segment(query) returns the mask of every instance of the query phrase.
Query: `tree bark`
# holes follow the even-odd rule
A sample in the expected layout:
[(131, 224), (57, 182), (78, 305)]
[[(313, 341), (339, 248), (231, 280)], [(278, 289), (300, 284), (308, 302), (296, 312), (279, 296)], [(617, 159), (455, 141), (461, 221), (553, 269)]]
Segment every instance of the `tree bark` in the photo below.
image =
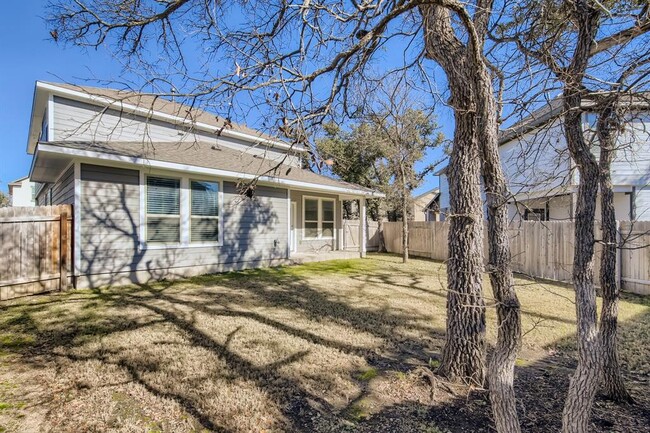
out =
[(449, 257), (447, 265), (448, 283), (446, 337), (439, 372), (452, 379), (458, 379), (482, 387), (485, 380), (485, 308), (482, 290), (483, 256), (483, 225), (480, 183), (480, 152), (477, 134), (477, 117), (472, 77), (469, 73), (468, 50), (455, 36), (451, 25), (450, 14), (446, 9), (431, 5), (422, 5), (420, 9), (423, 21), (426, 56), (435, 61), (444, 69), (448, 78), (455, 121), (454, 140), (447, 172), (450, 197)]
[(598, 165), (585, 140), (582, 124), (581, 96), (577, 86), (569, 88), (569, 92), (565, 91), (564, 102), (565, 115), (564, 126), (568, 148), (579, 170), (580, 178), (576, 207), (573, 276), (576, 304), (578, 364), (570, 382), (563, 412), (563, 433), (586, 433), (591, 430), (590, 423), (591, 411), (599, 380), (601, 367), (601, 347), (597, 328), (596, 297), (594, 282), (594, 225), (596, 202), (598, 187)]
[(573, 20), (578, 30), (577, 40), (570, 65), (558, 76), (563, 82), (564, 129), (568, 149), (580, 175), (576, 208), (573, 273), (572, 273), (576, 304), (578, 365), (570, 381), (562, 418), (562, 428), (564, 433), (586, 433), (590, 431), (591, 410), (598, 385), (601, 368), (601, 346), (597, 326), (597, 316), (596, 293), (594, 283), (594, 225), (599, 176), (598, 163), (585, 139), (582, 121), (582, 83), (588, 64), (591, 49), (595, 40), (600, 14), (598, 7), (589, 0), (576, 0), (571, 3)]
[(617, 344), (617, 331), (618, 309), (620, 293), (616, 275), (616, 262), (618, 245), (613, 186), (611, 176), (611, 166), (617, 135), (620, 125), (620, 118), (617, 110), (618, 102), (612, 98), (600, 111), (597, 126), (598, 141), (600, 146), (600, 154), (599, 165), (600, 171), (599, 181), (601, 196), (601, 221), (603, 244), (601, 255), (600, 280), (603, 300), (602, 305), (599, 331), (602, 344), (603, 360), (602, 389), (606, 397), (620, 403), (629, 403), (634, 401), (626, 388), (621, 372), (618, 355)]
[(508, 230), (507, 183), (502, 169), (498, 148), (498, 138), (497, 109), (493, 94), (493, 89), (488, 72), (484, 66), (479, 70), (476, 87), (479, 117), (478, 128), (481, 139), (483, 159), (482, 170), (486, 197), (488, 224), (488, 247), (489, 255), (487, 268), (496, 305), (498, 333), (496, 345), (488, 361), (488, 380), (491, 404), (497, 431), (501, 433), (517, 433), (521, 431), (518, 415), (514, 387), (514, 369), (522, 337), (520, 304), (517, 296), (512, 272)]

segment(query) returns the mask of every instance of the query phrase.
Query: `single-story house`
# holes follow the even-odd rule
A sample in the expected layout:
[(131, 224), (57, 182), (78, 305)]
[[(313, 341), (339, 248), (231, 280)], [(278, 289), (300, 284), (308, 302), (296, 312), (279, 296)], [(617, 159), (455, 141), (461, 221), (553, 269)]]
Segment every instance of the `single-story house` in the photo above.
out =
[[(35, 196), (37, 204), (73, 204), (73, 280), (76, 287), (91, 287), (290, 263), (294, 256), (341, 250), (342, 200), (359, 200), (364, 215), (366, 198), (381, 197), (382, 193), (314, 173), (301, 167), (301, 155), (307, 149), (274, 138), (204, 111), (169, 100), (141, 93), (83, 86), (36, 82), (27, 149), (33, 156), (30, 179), (41, 184)], [(360, 223), (361, 238), (366, 239), (365, 225)], [(360, 242), (359, 253), (365, 255), (365, 242)]]

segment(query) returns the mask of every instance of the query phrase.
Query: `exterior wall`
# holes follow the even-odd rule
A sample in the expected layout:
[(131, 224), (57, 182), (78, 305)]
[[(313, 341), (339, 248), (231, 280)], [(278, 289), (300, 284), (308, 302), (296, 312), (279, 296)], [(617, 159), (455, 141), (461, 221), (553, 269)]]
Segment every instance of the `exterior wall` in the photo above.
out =
[(52, 187), (52, 204), (56, 205), (63, 204), (74, 204), (74, 167), (70, 166)]
[[(141, 209), (144, 205), (144, 197), (140, 198), (140, 171), (82, 164), (81, 169), (80, 192), (81, 219), (80, 226), (81, 247), (77, 283), (77, 287), (94, 287), (111, 284), (122, 284), (130, 282), (142, 283), (147, 281), (225, 271), (229, 270), (281, 264), (287, 258), (288, 238), (288, 207), (286, 190), (258, 185), (254, 199), (243, 198), (238, 194), (234, 182), (223, 182), (223, 210), (222, 214), (223, 244), (214, 246), (140, 245), (140, 231), (145, 229), (140, 224)], [(155, 175), (178, 177), (178, 173), (159, 173)]]
[[(298, 252), (325, 252), (339, 249), (339, 245), (338, 240), (341, 236), (342, 218), (342, 204), (337, 195), (323, 194), (319, 193), (290, 190), (291, 203), (296, 203), (296, 240)], [(312, 197), (333, 199), (335, 202), (335, 219), (334, 238), (330, 239), (311, 240), (304, 238), (304, 227), (303, 198), (307, 196)]]
[(567, 149), (561, 122), (558, 120), (552, 124), (524, 135), (500, 146), (499, 151), (505, 174), (511, 192), (523, 199), (526, 193), (534, 191), (546, 191), (561, 188), (572, 183), (571, 175), (571, 160)]
[(21, 206), (22, 207), (32, 207), (36, 205), (34, 194), (34, 189), (36, 188), (36, 184), (32, 182), (27, 178), (15, 183), (9, 185), (9, 193), (11, 197), (11, 205), (15, 207)]
[(446, 175), (443, 174), (439, 176), (440, 200), (440, 210), (441, 216), (440, 220), (443, 221), (445, 220), (445, 215), (449, 210), (450, 206), (449, 187), (448, 180)]
[(74, 167), (70, 166), (58, 179), (54, 184), (47, 184), (39, 191), (35, 201), (35, 204), (39, 206), (49, 205), (74, 204)]
[(635, 219), (641, 221), (650, 221), (650, 186), (646, 186), (637, 188), (635, 192)]
[[(554, 221), (571, 221), (573, 212), (572, 207), (571, 195), (567, 194), (548, 199), (542, 198), (518, 202), (518, 212), (514, 204), (509, 204), (509, 215), (511, 220), (515, 221), (524, 219), (526, 207), (531, 208), (545, 208), (548, 202), (549, 220)], [(616, 218), (619, 221), (630, 221), (630, 193), (616, 192), (614, 195), (614, 202)], [(599, 220), (601, 215), (600, 196), (597, 196), (596, 219)]]
[(546, 209), (548, 204), (548, 216), (550, 221), (566, 221), (571, 220), (572, 210), (571, 195), (560, 195), (562, 196), (551, 197), (550, 199), (544, 198), (520, 201), (515, 205), (514, 203), (509, 204), (509, 219), (512, 221), (524, 220), (526, 209)]
[(413, 209), (412, 213), (413, 221), (428, 221), (433, 214), (430, 217), (428, 210), (425, 208), (438, 193), (438, 189), (435, 189), (414, 198)]
[(300, 159), (293, 155), (287, 156), (285, 151), (260, 144), (254, 145), (245, 141), (201, 131), (189, 132), (186, 126), (155, 120), (132, 114), (121, 113), (116, 110), (104, 110), (99, 106), (55, 96), (53, 122), (54, 141), (125, 141), (142, 142), (144, 137), (153, 142), (203, 142), (224, 146), (262, 156), (268, 159), (280, 160), (286, 157), (284, 163), (300, 167)]
[(617, 148), (614, 160), (612, 164), (612, 180), (615, 185), (633, 185), (639, 187), (650, 185), (650, 129), (650, 113), (634, 113), (629, 116), (623, 133), (618, 136)]

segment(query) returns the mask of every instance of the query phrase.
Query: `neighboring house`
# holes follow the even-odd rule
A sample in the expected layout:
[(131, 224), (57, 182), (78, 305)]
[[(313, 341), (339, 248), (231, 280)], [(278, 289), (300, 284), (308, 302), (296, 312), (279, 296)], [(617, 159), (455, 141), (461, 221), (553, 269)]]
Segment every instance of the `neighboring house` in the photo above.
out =
[[(277, 140), (241, 125), (233, 124), (208, 113), (160, 98), (125, 91), (36, 82), (27, 150), (33, 157), (30, 179), (44, 184), (36, 196), (39, 204), (72, 204), (74, 216), (74, 275), (77, 288), (215, 272), (287, 263), (295, 253), (341, 250), (342, 200), (359, 200), (365, 212), (365, 198), (384, 195), (360, 186), (336, 180), (301, 169), (300, 156), (305, 149)], [(366, 251), (362, 241), (360, 251)]]
[(35, 198), (37, 185), (29, 180), (29, 176), (24, 177), (16, 180), (8, 184), (8, 191), (11, 198), (11, 206), (18, 207), (31, 207), (35, 206)]
[[(575, 215), (575, 207), (577, 199), (578, 173), (567, 148), (562, 123), (562, 98), (556, 98), (545, 107), (534, 112), (500, 134), (500, 155), (510, 190), (509, 215), (511, 219), (542, 220), (572, 220)], [(614, 187), (614, 203), (617, 220), (650, 220), (650, 113), (646, 102), (628, 104), (629, 112), (626, 119), (624, 131), (620, 134), (612, 167), (612, 179)], [(597, 156), (598, 150), (594, 129), (597, 116), (588, 109), (594, 105), (588, 100), (583, 102), (586, 112), (583, 118), (583, 125), (587, 140), (591, 141)], [(449, 207), (448, 185), (444, 170), (440, 171), (441, 207), (444, 213)], [(600, 203), (596, 210), (596, 218), (600, 218)]]
[(413, 221), (440, 221), (439, 202), (439, 188), (433, 188), (413, 198), (413, 208), (412, 213), (413, 217)]

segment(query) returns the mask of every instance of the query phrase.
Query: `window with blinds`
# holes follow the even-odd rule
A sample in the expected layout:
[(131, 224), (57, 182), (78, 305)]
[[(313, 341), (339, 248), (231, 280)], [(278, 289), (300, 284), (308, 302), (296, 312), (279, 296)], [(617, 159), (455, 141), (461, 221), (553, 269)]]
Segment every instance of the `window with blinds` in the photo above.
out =
[(218, 201), (219, 185), (217, 182), (200, 181), (191, 181), (190, 186), (191, 190), (190, 237), (190, 242), (219, 242), (219, 199)]
[(303, 215), (304, 227), (304, 235), (305, 239), (328, 239), (334, 237), (334, 200), (313, 198), (305, 198), (304, 203)]
[(147, 177), (146, 186), (146, 242), (175, 243), (180, 242), (180, 179), (156, 177)]

